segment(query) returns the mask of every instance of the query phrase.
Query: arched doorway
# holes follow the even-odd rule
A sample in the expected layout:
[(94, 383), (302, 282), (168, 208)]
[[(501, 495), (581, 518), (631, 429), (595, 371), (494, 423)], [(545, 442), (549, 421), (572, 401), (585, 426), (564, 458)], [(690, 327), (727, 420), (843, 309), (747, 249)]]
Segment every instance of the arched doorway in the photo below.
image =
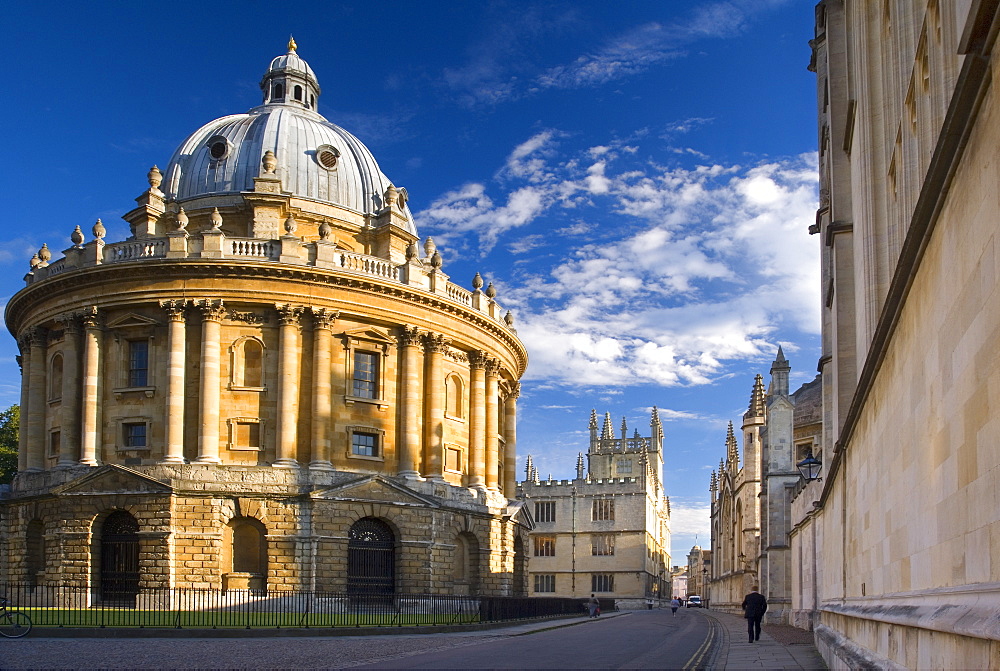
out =
[(139, 591), (139, 548), (138, 523), (130, 513), (119, 510), (108, 515), (101, 526), (100, 539), (100, 569), (99, 580), (101, 601), (123, 602), (134, 605), (135, 598)]
[(349, 531), (347, 591), (352, 595), (392, 595), (395, 590), (395, 536), (391, 528), (383, 521), (368, 517), (357, 521)]
[(520, 536), (516, 536), (513, 545), (514, 552), (513, 563), (513, 576), (512, 595), (517, 596), (525, 596), (527, 592), (526, 578), (525, 573), (526, 558), (523, 541)]

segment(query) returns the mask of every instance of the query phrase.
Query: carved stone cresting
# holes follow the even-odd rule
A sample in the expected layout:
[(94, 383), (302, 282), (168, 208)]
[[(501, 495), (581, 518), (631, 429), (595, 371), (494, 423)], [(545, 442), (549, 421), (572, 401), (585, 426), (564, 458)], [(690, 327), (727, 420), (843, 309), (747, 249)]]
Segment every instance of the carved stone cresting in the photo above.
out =
[(263, 315), (252, 312), (240, 312), (230, 308), (227, 313), (227, 317), (230, 321), (234, 321), (254, 325), (260, 325), (268, 323), (270, 321), (267, 315)]
[(201, 313), (203, 319), (211, 321), (222, 321), (226, 314), (226, 309), (221, 299), (217, 300), (203, 299), (196, 302), (196, 306)]
[(279, 323), (284, 326), (285, 325), (298, 326), (300, 322), (303, 311), (302, 306), (295, 306), (288, 304), (279, 304), (275, 306), (279, 316)]
[(520, 395), (521, 387), (520, 382), (514, 382), (509, 386), (508, 399), (518, 399)]
[(466, 363), (468, 360), (467, 354), (463, 351), (455, 349), (449, 349), (446, 353), (447, 358), (460, 363)]

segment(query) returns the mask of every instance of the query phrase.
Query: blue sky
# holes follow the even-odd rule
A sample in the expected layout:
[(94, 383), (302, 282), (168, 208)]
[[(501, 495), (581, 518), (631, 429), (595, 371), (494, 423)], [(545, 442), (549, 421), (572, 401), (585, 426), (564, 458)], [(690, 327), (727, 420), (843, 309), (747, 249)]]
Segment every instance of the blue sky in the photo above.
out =
[[(8, 3), (2, 11), (0, 50), (9, 73), (3, 117), (9, 130), (0, 175), (6, 223), (0, 235), (0, 293), (4, 301), (21, 287), (28, 260), (44, 241), (54, 250), (66, 249), (75, 224), (87, 231), (99, 216), (109, 226), (108, 240), (124, 239), (128, 228), (120, 218), (146, 186), (145, 175), (151, 164), (165, 165), (177, 144), (204, 122), (258, 105), (260, 77), (292, 33), (323, 87), (318, 111), (366, 142), (393, 183), (407, 188), (420, 235), (433, 235), (453, 281), (468, 287), (475, 272), (497, 285), (499, 302), (512, 310), (531, 359), (519, 403), (519, 469), (529, 452), (543, 477), (572, 478), (577, 452), (585, 451), (591, 407), (647, 435), (650, 408), (659, 406), (665, 429), (665, 484), (673, 506), (673, 563), (681, 563), (695, 540), (708, 545), (708, 475), (724, 453), (725, 424), (746, 410), (754, 374), (766, 373), (780, 343), (793, 366), (792, 388), (813, 378), (819, 353), (819, 241), (806, 233), (816, 208), (815, 79), (807, 70), (814, 4), (806, 0), (494, 2), (244, 2), (226, 3)], [(19, 384), (14, 340), (0, 338), (0, 406), (17, 402)]]

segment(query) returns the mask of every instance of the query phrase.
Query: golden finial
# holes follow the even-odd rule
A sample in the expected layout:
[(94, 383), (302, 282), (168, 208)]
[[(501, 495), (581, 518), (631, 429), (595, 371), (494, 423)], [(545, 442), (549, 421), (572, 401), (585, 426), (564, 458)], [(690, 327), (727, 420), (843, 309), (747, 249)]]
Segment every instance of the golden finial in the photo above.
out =
[(290, 38), (288, 44), (288, 53), (295, 53), (297, 49), (297, 45), (293, 37), (290, 34)]

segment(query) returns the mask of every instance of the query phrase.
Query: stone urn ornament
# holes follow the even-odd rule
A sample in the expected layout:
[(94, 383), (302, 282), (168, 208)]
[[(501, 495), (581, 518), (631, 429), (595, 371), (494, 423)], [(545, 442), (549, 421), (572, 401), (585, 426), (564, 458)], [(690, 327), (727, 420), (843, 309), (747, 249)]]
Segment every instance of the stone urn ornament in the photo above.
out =
[(80, 226), (76, 224), (75, 228), (71, 234), (70, 239), (75, 247), (80, 247), (84, 241), (84, 234), (83, 234)]
[(107, 231), (100, 218), (98, 218), (92, 229), (93, 237), (99, 240), (104, 238)]

